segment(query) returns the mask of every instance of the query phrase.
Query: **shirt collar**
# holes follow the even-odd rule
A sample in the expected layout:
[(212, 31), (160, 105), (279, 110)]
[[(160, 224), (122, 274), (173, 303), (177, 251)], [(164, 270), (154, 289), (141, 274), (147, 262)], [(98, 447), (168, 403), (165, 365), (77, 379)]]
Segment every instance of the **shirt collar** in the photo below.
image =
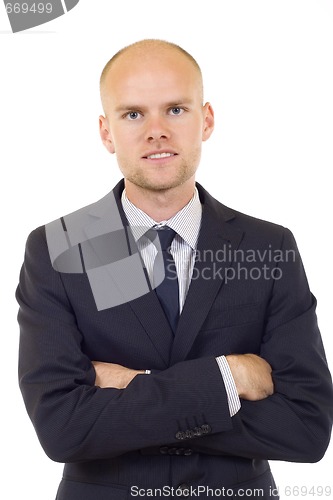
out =
[(172, 229), (195, 251), (197, 243), (201, 222), (202, 212), (202, 208), (197, 188), (195, 188), (194, 194), (191, 200), (183, 208), (167, 221), (163, 221), (158, 223), (136, 206), (127, 198), (125, 188), (122, 194), (121, 200), (124, 211), (132, 231), (134, 238), (136, 242), (145, 234), (147, 230), (155, 226), (160, 226), (167, 225)]

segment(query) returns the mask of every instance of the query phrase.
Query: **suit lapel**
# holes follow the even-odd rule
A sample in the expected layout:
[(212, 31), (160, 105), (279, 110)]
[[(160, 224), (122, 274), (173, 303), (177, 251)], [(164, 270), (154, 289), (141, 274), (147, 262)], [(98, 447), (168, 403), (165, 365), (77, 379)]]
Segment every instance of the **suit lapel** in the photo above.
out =
[(163, 362), (165, 369), (169, 366), (171, 351), (174, 339), (174, 335), (165, 315), (162, 307), (154, 290), (151, 292), (133, 301), (129, 302), (130, 307), (138, 319), (155, 348), (157, 353)]
[[(205, 201), (203, 208), (202, 222), (197, 247), (197, 258), (194, 268), (192, 279), (177, 329), (171, 355), (171, 364), (184, 360), (191, 348), (200, 329), (206, 318), (220, 288), (223, 284), (226, 270), (232, 266), (232, 255), (239, 245), (243, 235), (242, 231), (233, 228), (227, 221), (233, 219), (234, 215), (226, 209), (223, 213), (221, 206), (201, 188), (200, 193), (205, 195)], [(223, 250), (223, 263), (218, 257)]]
[[(160, 303), (155, 292), (151, 290), (150, 284), (131, 231), (121, 205), (121, 194), (124, 186), (121, 181), (113, 191), (89, 210), (89, 215), (92, 221), (83, 229), (88, 239), (87, 250), (85, 260), (89, 259), (93, 262), (99, 261), (99, 265), (104, 266), (101, 275), (98, 267), (91, 266), (87, 272), (91, 287), (95, 286), (93, 292), (95, 297), (106, 303), (106, 309), (116, 305), (127, 303), (130, 309), (135, 315), (147, 334), (165, 368), (169, 365), (170, 353), (174, 336)], [(103, 281), (103, 287), (100, 291), (96, 290), (100, 285)], [(107, 307), (107, 293), (110, 297)], [(111, 257), (112, 262), (108, 264), (107, 260)], [(93, 278), (96, 272), (96, 279)], [(139, 337), (136, 341), (140, 341)]]

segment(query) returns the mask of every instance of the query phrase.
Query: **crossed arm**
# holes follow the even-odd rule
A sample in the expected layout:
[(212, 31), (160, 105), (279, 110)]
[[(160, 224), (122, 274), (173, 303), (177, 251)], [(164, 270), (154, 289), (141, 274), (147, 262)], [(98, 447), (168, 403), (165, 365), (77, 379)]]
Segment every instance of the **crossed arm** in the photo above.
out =
[[(84, 286), (84, 278), (63, 276), (51, 268), (44, 235), (39, 229), (29, 238), (26, 257), (17, 294), (20, 305), (19, 321), (21, 326), (20, 347), (20, 385), (27, 409), (42, 445), (49, 456), (56, 461), (71, 462), (110, 458), (135, 450), (164, 445), (175, 441), (177, 433), (192, 425), (208, 423), (213, 431), (209, 434), (192, 440), (194, 449), (202, 453), (306, 462), (317, 461), (323, 456), (329, 441), (333, 412), (332, 385), (315, 316), (315, 301), (307, 287), (301, 262), (285, 263), (284, 275), (289, 279), (277, 281), (269, 302), (259, 357), (253, 354), (226, 356), (242, 403), (240, 411), (231, 419), (219, 367), (213, 356), (201, 357), (180, 362), (151, 376), (136, 376), (145, 372), (110, 363), (93, 362), (82, 350), (83, 337), (73, 311), (72, 301), (82, 311), (85, 305), (76, 300), (76, 293), (72, 284), (74, 278), (78, 286)], [(273, 370), (274, 388), (272, 379), (271, 366)]]
[[(226, 357), (233, 377), (235, 382), (238, 394), (241, 399), (252, 401), (258, 401), (266, 398), (274, 393), (274, 389), (271, 366), (262, 358), (253, 354), (245, 354), (243, 355), (231, 355)], [(138, 375), (146, 373), (142, 370), (134, 370), (118, 364), (94, 361), (93, 364), (96, 374), (95, 385), (101, 388), (106, 388), (125, 389), (132, 380)]]

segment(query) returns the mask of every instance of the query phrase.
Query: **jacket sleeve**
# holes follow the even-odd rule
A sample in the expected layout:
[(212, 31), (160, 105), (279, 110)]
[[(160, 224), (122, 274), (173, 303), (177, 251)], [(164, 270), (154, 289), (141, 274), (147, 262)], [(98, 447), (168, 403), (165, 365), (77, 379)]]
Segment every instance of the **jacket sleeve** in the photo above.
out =
[[(203, 358), (182, 362), (153, 376), (137, 376), (125, 390), (94, 388), (95, 373), (90, 360), (84, 355), (82, 347), (83, 340), (59, 273), (55, 272), (50, 265), (44, 234), (41, 229), (32, 233), (28, 240), (25, 260), (17, 293), (20, 305), (19, 320), (21, 328), (20, 347), (20, 384), (28, 412), (45, 451), (52, 459), (63, 462), (108, 458), (133, 450), (159, 446), (184, 440), (195, 450), (203, 453), (306, 462), (317, 461), (323, 456), (329, 441), (332, 418), (332, 387), (315, 315), (315, 301), (310, 293), (301, 261), (291, 233), (286, 230), (283, 249), (295, 248), (295, 260), (279, 263), (283, 276), (275, 282), (267, 309), (265, 330), (262, 341), (261, 354), (273, 367), (275, 394), (265, 400), (256, 402), (242, 401), (242, 408), (235, 417), (230, 418), (225, 390), (215, 358)], [(187, 429), (198, 429), (202, 426), (210, 432), (194, 439), (188, 439)]]
[(271, 397), (255, 402), (242, 400), (240, 410), (232, 419), (233, 429), (210, 436), (204, 436), (193, 444), (197, 451), (254, 458), (302, 462), (316, 462), (322, 458), (329, 444), (333, 415), (333, 397), (331, 377), (327, 364), (315, 313), (316, 301), (309, 289), (306, 277), (293, 235), (289, 230), (285, 230), (282, 247), (282, 255), (290, 257), (278, 263), (279, 271), (275, 275), (281, 278), (275, 280), (270, 301), (267, 306), (266, 321), (260, 355), (272, 365), (275, 391)]
[(27, 242), (25, 258), (17, 291), (17, 299), (20, 305), (18, 318), (20, 326), (19, 371), (19, 382), (27, 410), (42, 446), (51, 459), (61, 462), (73, 462), (113, 457), (130, 451), (175, 441), (179, 433), (198, 426), (206, 432), (223, 432), (232, 428), (225, 391), (218, 367), (213, 357), (181, 362), (167, 370), (151, 376), (136, 376), (125, 390), (103, 389), (94, 386), (95, 372), (90, 359), (84, 354), (83, 337), (78, 327), (75, 315), (62, 282), (61, 274), (53, 270), (48, 253), (44, 228), (39, 228), (30, 235)]

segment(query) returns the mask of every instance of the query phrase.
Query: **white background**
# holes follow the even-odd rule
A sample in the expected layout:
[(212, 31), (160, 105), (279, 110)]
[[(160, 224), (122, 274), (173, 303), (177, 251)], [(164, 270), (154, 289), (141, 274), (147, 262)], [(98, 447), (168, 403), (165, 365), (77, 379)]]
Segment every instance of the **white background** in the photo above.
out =
[[(79, 4), (65, 16), (27, 32), (12, 34), (2, 1), (0, 7), (0, 145), (2, 234), (1, 241), (2, 392), (1, 411), (2, 499), (53, 500), (61, 475), (62, 465), (51, 462), (42, 451), (24, 408), (17, 384), (18, 327), (16, 321), (17, 306), (14, 297), (26, 238), (32, 229), (98, 199), (111, 189), (120, 176), (115, 160), (103, 147), (98, 136), (98, 116), (101, 112), (98, 84), (100, 72), (109, 58), (123, 46), (142, 38), (163, 38), (180, 44), (196, 57), (204, 73), (206, 99), (212, 102), (216, 116), (216, 130), (204, 147), (198, 179), (220, 201), (243, 212), (287, 226), (293, 231), (299, 246), (313, 293), (317, 296), (319, 321), (329, 361), (333, 368), (332, 320), (332, 233), (331, 172), (333, 164), (333, 0), (203, 0), (199, 1), (171, 0), (160, 2), (149, 0), (81, 0)], [(270, 463), (283, 498), (288, 498), (286, 486), (333, 486), (333, 453), (331, 445), (324, 459), (317, 464)]]

